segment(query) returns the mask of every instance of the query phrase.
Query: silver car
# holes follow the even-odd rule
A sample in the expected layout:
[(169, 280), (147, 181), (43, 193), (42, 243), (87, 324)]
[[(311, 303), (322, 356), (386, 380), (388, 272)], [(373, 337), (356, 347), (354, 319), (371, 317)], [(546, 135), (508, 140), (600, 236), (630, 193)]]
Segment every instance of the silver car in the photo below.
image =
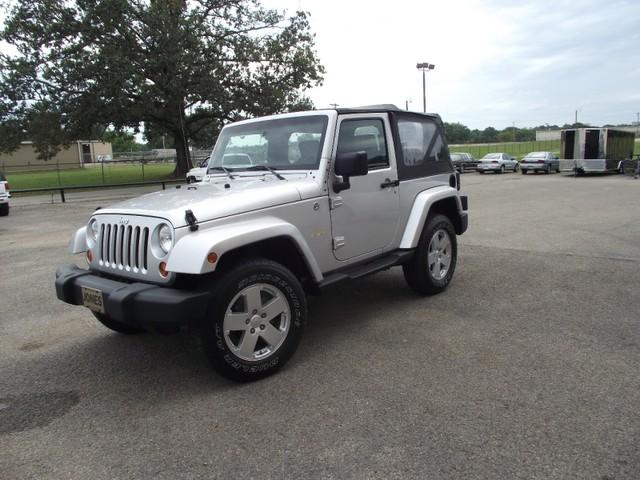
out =
[(518, 168), (519, 168), (517, 160), (505, 153), (487, 153), (479, 162), (477, 168), (478, 172), (482, 174), (486, 172), (503, 173), (507, 171), (517, 172)]
[(521, 162), (521, 171), (523, 175), (530, 171), (536, 172), (541, 171), (547, 174), (551, 173), (551, 171), (560, 172), (560, 162), (557, 156), (551, 152), (531, 152), (524, 157)]
[(239, 381), (255, 380), (278, 370), (292, 356), (300, 340), (307, 317), (306, 294), (343, 281), (356, 279), (394, 267), (402, 267), (408, 286), (422, 295), (443, 292), (452, 280), (457, 262), (457, 236), (464, 234), (468, 224), (468, 198), (460, 192), (459, 175), (453, 171), (440, 116), (406, 112), (390, 105), (363, 108), (300, 112), (242, 121), (224, 126), (210, 158), (204, 180), (188, 187), (164, 190), (97, 210), (71, 238), (71, 252), (85, 255), (88, 270), (74, 265), (59, 268), (56, 275), (56, 295), (65, 302), (89, 308), (103, 325), (119, 333), (132, 334), (146, 330), (172, 332), (186, 325), (198, 326), (203, 346), (214, 368), (223, 375)]

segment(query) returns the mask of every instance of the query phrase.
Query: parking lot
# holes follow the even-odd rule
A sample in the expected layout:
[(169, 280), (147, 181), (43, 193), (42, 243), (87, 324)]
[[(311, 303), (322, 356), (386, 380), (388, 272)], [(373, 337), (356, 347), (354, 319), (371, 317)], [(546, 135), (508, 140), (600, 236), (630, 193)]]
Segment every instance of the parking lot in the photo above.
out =
[(220, 378), (208, 367), (195, 334), (122, 336), (105, 329), (84, 309), (57, 301), (52, 283), (56, 266), (82, 260), (65, 252), (70, 235), (103, 200), (86, 195), (65, 205), (15, 201), (10, 216), (0, 220), (0, 478), (106, 479), (153, 478), (517, 479), (558, 479), (637, 480), (640, 472), (640, 181), (627, 176), (505, 175), (464, 174), (461, 179), (470, 203), (470, 229), (459, 241), (459, 263), (450, 289), (437, 297), (417, 297), (405, 284), (400, 268), (338, 286), (309, 301), (309, 325), (297, 354), (279, 374), (257, 383), (239, 385)]

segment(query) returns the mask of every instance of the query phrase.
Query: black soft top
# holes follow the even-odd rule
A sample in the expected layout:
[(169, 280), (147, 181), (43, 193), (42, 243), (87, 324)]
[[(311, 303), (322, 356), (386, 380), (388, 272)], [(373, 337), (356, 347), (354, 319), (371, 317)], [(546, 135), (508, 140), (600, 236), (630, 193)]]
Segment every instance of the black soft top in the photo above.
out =
[(378, 105), (374, 105), (346, 108), (336, 108), (335, 110), (340, 114), (369, 113), (387, 113), (391, 112), (396, 113), (408, 113), (410, 114), (424, 116), (435, 119), (440, 119), (440, 115), (433, 113), (422, 113), (403, 110), (392, 104), (382, 104)]

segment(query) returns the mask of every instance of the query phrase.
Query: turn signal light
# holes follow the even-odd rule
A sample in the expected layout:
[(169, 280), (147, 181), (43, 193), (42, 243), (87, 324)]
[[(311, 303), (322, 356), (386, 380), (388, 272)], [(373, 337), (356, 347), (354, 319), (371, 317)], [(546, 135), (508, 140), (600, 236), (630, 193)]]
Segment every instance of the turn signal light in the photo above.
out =
[(159, 272), (162, 277), (165, 278), (167, 277), (169, 273), (166, 269), (166, 262), (160, 262), (159, 267)]
[(210, 252), (207, 257), (207, 261), (212, 264), (216, 263), (218, 259), (218, 255), (214, 252)]
[(88, 263), (91, 264), (93, 258), (91, 250), (87, 250), (86, 253), (86, 258)]

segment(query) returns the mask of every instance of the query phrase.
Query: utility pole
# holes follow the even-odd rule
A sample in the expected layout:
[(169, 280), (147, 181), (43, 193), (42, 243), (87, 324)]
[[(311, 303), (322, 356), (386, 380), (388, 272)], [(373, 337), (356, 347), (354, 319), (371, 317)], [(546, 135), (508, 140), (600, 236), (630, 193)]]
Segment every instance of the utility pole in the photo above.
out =
[(640, 138), (640, 112), (637, 112), (636, 114), (637, 118), (636, 125), (636, 137)]
[(334, 109), (338, 109), (336, 108), (340, 105), (336, 103), (331, 103), (329, 105)]
[(409, 109), (409, 103), (413, 103), (412, 102), (410, 99), (406, 99), (405, 102), (405, 110), (408, 111)]
[(578, 122), (578, 111), (576, 108), (575, 113), (575, 122), (573, 123), (577, 124)]
[(435, 68), (436, 65), (425, 62), (417, 63), (416, 68), (422, 71), (423, 89), (423, 112), (426, 113), (426, 72)]

